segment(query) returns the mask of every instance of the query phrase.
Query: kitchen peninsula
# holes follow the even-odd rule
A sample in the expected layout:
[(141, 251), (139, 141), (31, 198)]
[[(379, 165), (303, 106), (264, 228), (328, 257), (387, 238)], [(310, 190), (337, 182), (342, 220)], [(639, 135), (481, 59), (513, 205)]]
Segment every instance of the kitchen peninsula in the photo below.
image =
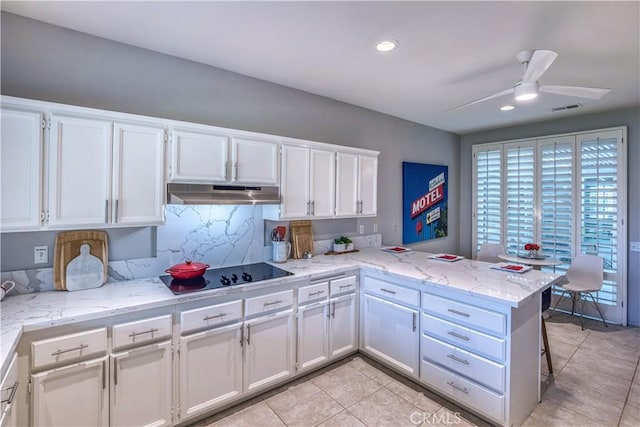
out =
[[(248, 323), (253, 299), (269, 306), (268, 295), (279, 295), (273, 316), (285, 313), (292, 323), (294, 313), (300, 314), (312, 287), (318, 295), (331, 296), (334, 309), (321, 318), (334, 316), (342, 294), (356, 291), (352, 311), (356, 315), (355, 344), (340, 357), (359, 350), (418, 382), (471, 409), (494, 423), (508, 426), (521, 424), (538, 401), (539, 379), (540, 293), (558, 280), (559, 275), (535, 271), (518, 274), (491, 269), (490, 264), (466, 259), (450, 262), (428, 258), (430, 254), (413, 251), (397, 254), (371, 248), (338, 257), (319, 255), (311, 259), (291, 260), (278, 266), (292, 272), (293, 276), (246, 285), (176, 296), (157, 278), (108, 283), (101, 288), (77, 292), (45, 292), (9, 297), (2, 302), (1, 357), (3, 376), (17, 350), (22, 382), (28, 382), (35, 362), (26, 343), (44, 342), (61, 335), (102, 327), (106, 344), (95, 356), (108, 356), (105, 326), (114, 325), (110, 334), (115, 348), (118, 324), (138, 319), (167, 317), (169, 350), (178, 359), (186, 355), (176, 352), (188, 321), (183, 313), (212, 306), (231, 306), (239, 301), (245, 300), (244, 316), (239, 302), (237, 321)], [(167, 384), (172, 408), (182, 407), (167, 416), (166, 424), (179, 424), (194, 420), (307, 372), (293, 352), (292, 368), (267, 386), (257, 382), (246, 387), (234, 397), (188, 413), (181, 389), (183, 385), (178, 360), (172, 367), (175, 384)], [(18, 411), (24, 424), (33, 410), (27, 407), (26, 387), (19, 391)], [(289, 327), (291, 347), (297, 342), (295, 328)], [(318, 366), (337, 360), (328, 356)], [(344, 290), (332, 285), (346, 283)], [(319, 296), (313, 303), (326, 301)], [(297, 335), (303, 331), (298, 322)]]

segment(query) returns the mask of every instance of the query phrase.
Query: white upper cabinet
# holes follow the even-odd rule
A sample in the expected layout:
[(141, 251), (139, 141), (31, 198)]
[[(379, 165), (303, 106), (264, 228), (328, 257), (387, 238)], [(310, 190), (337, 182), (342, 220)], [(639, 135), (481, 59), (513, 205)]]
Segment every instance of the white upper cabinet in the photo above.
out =
[(377, 157), (368, 155), (338, 152), (336, 164), (336, 216), (375, 216), (377, 213)]
[(280, 219), (286, 219), (316, 217), (317, 218), (325, 218), (334, 216), (335, 162), (335, 153), (332, 151), (288, 145), (282, 145), (282, 168), (281, 187), (282, 203), (280, 207)]
[(240, 184), (253, 184), (274, 185), (278, 185), (278, 144), (270, 141), (258, 140), (234, 137), (232, 141), (232, 147), (231, 160), (233, 168), (232, 182)]
[(42, 207), (42, 167), (43, 117), (42, 113), (36, 112), (15, 110), (3, 107), (1, 113), (1, 136), (0, 140), (1, 182), (0, 197), (2, 201), (0, 215), (0, 231), (21, 231), (36, 230), (40, 228)]
[(52, 116), (51, 127), (49, 159), (49, 226), (57, 228), (73, 226), (106, 226), (109, 222), (109, 212), (111, 197), (111, 155), (112, 121), (64, 116)]
[(169, 169), (169, 181), (190, 183), (199, 182), (205, 183), (261, 185), (278, 185), (278, 144), (271, 141), (245, 138), (241, 138), (212, 127), (194, 125), (193, 129), (178, 127), (172, 129), (171, 148), (171, 159)]
[(229, 137), (213, 133), (190, 131), (185, 129), (175, 128), (171, 132), (171, 160), (169, 172), (169, 180), (173, 182), (226, 182), (229, 178), (229, 171), (227, 159), (227, 155), (229, 148)]
[(163, 222), (163, 210), (165, 189), (164, 182), (164, 129), (160, 127), (116, 123), (114, 127), (112, 194), (113, 206), (112, 223), (120, 225), (140, 225), (159, 224)]
[(163, 223), (164, 185), (164, 129), (158, 126), (119, 123), (108, 120), (70, 116), (54, 115), (51, 120), (51, 129), (49, 159), (49, 208), (48, 225), (52, 228), (91, 227), (95, 226), (104, 227), (115, 225), (147, 225)]

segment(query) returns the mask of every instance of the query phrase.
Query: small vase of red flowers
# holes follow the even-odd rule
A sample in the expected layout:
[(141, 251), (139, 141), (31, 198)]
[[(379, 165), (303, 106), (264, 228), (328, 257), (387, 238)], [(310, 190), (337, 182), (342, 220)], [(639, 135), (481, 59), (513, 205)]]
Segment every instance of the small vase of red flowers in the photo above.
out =
[(538, 257), (538, 251), (540, 250), (540, 246), (538, 244), (532, 243), (526, 243), (524, 247), (525, 250), (528, 251), (529, 255), (530, 258), (534, 258)]

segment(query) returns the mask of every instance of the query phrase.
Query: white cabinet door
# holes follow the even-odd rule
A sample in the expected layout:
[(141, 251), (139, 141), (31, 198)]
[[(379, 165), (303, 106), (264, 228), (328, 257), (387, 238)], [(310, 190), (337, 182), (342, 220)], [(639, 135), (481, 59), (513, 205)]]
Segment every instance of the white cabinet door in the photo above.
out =
[(0, 230), (36, 230), (40, 228), (40, 216), (42, 209), (42, 169), (43, 114), (35, 112), (14, 110), (2, 107), (1, 116), (0, 158), (1, 163), (0, 178), (0, 197), (2, 201), (0, 215)]
[(248, 392), (262, 388), (291, 376), (294, 370), (294, 351), (293, 310), (287, 310), (270, 315), (258, 318), (245, 322), (245, 339), (244, 390)]
[(351, 294), (337, 298), (331, 299), (330, 304), (331, 315), (330, 330), (330, 357), (334, 358), (356, 350), (358, 346), (357, 333), (357, 317), (356, 294)]
[(373, 356), (396, 367), (410, 376), (417, 377), (419, 360), (419, 346), (418, 311), (365, 294), (363, 298), (362, 316), (363, 322), (363, 346), (366, 351)]
[(180, 420), (208, 411), (242, 395), (242, 323), (237, 323), (228, 326), (194, 334), (180, 338), (180, 416)]
[(223, 183), (230, 179), (228, 164), (229, 137), (203, 131), (194, 131), (176, 128), (171, 130), (171, 160), (169, 172), (169, 182), (218, 182)]
[(238, 138), (233, 138), (231, 161), (233, 165), (233, 175), (232, 182), (240, 184), (255, 184), (278, 185), (278, 144), (272, 142)]
[(335, 153), (330, 151), (311, 149), (309, 174), (310, 178), (309, 185), (310, 185), (311, 215), (314, 217), (333, 217), (335, 212)]
[[(54, 427), (65, 426), (76, 426), (80, 427), (93, 426), (109, 426), (109, 404), (108, 383), (106, 376), (107, 356), (104, 357), (32, 375), (31, 380), (33, 388), (32, 393), (32, 425), (37, 426), (50, 426)], [(149, 382), (149, 378), (143, 381)]]
[(345, 153), (337, 152), (336, 157), (336, 216), (356, 216), (358, 212), (358, 155), (349, 153)]
[(309, 215), (310, 211), (309, 180), (309, 149), (305, 148), (284, 145), (282, 148), (282, 168), (281, 191), (282, 198), (281, 209), (281, 219), (305, 217)]
[(111, 425), (118, 426), (167, 426), (172, 424), (172, 357), (170, 340), (111, 355)]
[(378, 162), (377, 157), (359, 155), (359, 190), (360, 212), (361, 215), (377, 215), (377, 176)]
[(16, 398), (19, 386), (18, 377), (17, 354), (14, 354), (8, 369), (0, 385), (0, 427), (18, 427), (17, 417)]
[(112, 223), (124, 225), (163, 223), (164, 185), (164, 128), (158, 127), (116, 123), (114, 127), (114, 162), (112, 206), (113, 210)]
[(298, 370), (302, 371), (324, 363), (328, 360), (329, 352), (328, 301), (324, 301), (304, 306), (298, 308)]
[(109, 222), (109, 206), (111, 194), (111, 156), (112, 122), (101, 120), (60, 116), (52, 116), (49, 158), (49, 226), (53, 228), (69, 226), (103, 226)]

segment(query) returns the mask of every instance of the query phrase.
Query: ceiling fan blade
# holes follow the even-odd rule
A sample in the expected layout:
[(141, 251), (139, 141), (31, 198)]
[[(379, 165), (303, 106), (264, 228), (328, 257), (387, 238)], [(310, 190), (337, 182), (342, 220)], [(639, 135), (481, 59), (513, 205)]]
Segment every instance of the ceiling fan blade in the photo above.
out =
[(558, 56), (556, 52), (548, 50), (535, 50), (530, 60), (522, 79), (522, 83), (536, 83)]
[(539, 87), (539, 91), (550, 93), (568, 96), (584, 98), (591, 99), (599, 99), (611, 91), (610, 89), (583, 87), (564, 86), (544, 85)]
[(508, 94), (513, 93), (513, 88), (508, 89), (486, 97), (479, 99), (463, 105), (458, 106), (446, 111), (449, 112), (454, 111), (482, 102), (492, 99), (500, 97)]

